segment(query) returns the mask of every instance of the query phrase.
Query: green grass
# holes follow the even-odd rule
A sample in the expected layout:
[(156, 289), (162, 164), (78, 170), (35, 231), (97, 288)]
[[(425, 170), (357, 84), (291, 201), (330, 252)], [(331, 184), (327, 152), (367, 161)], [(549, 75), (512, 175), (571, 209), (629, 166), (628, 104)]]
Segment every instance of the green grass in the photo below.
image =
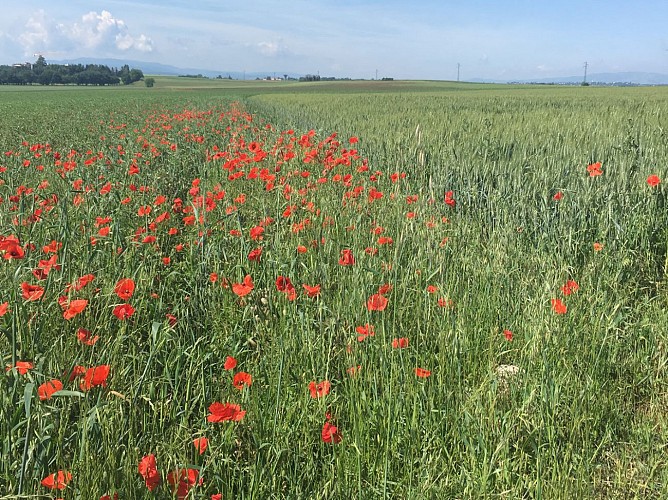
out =
[[(244, 82), (157, 77), (155, 88), (70, 89), (1, 89), (0, 166), (0, 236), (15, 235), (26, 248), (25, 259), (1, 261), (0, 275), (9, 312), (0, 318), (2, 365), (30, 360), (35, 367), (23, 376), (14, 370), (0, 374), (0, 475), (0, 499), (50, 493), (39, 481), (60, 469), (74, 477), (59, 497), (88, 499), (118, 492), (120, 498), (170, 498), (166, 475), (176, 469), (196, 469), (204, 481), (187, 498), (337, 498), (663, 498), (666, 493), (666, 358), (668, 213), (666, 209), (665, 89), (508, 87), (440, 82)], [(65, 321), (58, 300), (69, 284), (92, 272), (94, 282), (67, 297), (89, 300), (84, 313)], [(67, 378), (73, 366), (111, 366), (107, 385), (86, 391)], [(120, 322), (111, 312), (122, 301), (113, 289), (121, 277), (135, 280), (134, 316)], [(248, 412), (240, 422), (208, 423), (208, 406), (229, 400)], [(140, 459), (154, 453), (163, 483), (151, 494), (137, 470)], [(53, 240), (62, 242), (57, 268), (39, 282), (33, 272), (47, 256), (41, 248)], [(391, 285), (385, 311), (368, 311), (366, 300), (384, 284)], [(66, 390), (44, 402), (37, 397), (38, 385), (59, 378)], [(328, 413), (342, 435), (340, 444), (323, 443), (320, 435)], [(45, 297), (34, 303), (22, 299), (20, 285), (23, 281), (45, 287)], [(309, 397), (308, 382), (330, 380), (331, 392), (319, 400)], [(251, 275), (255, 289), (241, 299), (229, 287)], [(278, 276), (290, 277), (298, 297), (293, 301), (275, 286)], [(251, 373), (252, 386), (241, 391), (232, 386), (233, 372)], [(93, 347), (76, 340), (80, 326), (101, 337)], [(209, 449), (198, 456), (191, 439), (207, 436)], [(110, 216), (110, 234), (100, 236), (96, 218)], [(555, 297), (566, 302), (568, 313), (557, 316), (550, 306)], [(372, 324), (376, 333), (359, 342), (356, 327)], [(354, 266), (338, 264), (342, 249), (352, 249)], [(602, 161), (603, 176), (588, 177), (587, 165)], [(308, 298), (301, 285), (321, 285), (320, 297)], [(575, 279), (579, 290), (566, 297), (560, 288)], [(227, 355), (239, 360), (235, 371), (223, 369)], [(262, 240), (252, 240), (250, 229), (265, 225)], [(408, 337), (408, 348), (394, 349), (392, 339)], [(645, 179), (655, 173), (665, 182), (650, 188)], [(249, 251), (262, 247), (260, 263), (248, 260)], [(252, 141), (268, 154), (253, 160)], [(417, 366), (432, 371), (428, 379), (415, 376)], [(503, 364), (516, 366), (517, 375), (503, 375)], [(453, 191), (455, 207), (443, 203), (446, 191)], [(68, 153), (77, 166), (62, 172)], [(223, 159), (209, 159), (217, 151), (227, 152)], [(235, 168), (246, 176), (229, 180)], [(140, 172), (128, 175), (134, 161)]]

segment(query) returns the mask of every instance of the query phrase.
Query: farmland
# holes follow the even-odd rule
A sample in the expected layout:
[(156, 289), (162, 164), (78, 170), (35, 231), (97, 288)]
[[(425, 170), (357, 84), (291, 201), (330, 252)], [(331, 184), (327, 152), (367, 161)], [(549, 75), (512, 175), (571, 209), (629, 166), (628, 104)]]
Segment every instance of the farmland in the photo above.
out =
[(0, 281), (0, 356), (0, 499), (40, 494), (47, 498), (375, 498), (594, 498), (665, 497), (667, 485), (668, 229), (665, 180), (668, 174), (668, 90), (661, 88), (508, 87), (434, 82), (234, 82), (156, 77), (155, 88), (0, 88)]

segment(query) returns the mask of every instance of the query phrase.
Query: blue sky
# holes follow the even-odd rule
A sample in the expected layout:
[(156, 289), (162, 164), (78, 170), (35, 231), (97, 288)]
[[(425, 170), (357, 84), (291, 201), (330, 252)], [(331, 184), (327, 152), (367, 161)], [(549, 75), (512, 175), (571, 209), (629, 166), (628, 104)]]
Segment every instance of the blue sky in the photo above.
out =
[(47, 61), (83, 57), (117, 58), (157, 62), (188, 68), (290, 74), (319, 73), (324, 76), (363, 78), (384, 77), (416, 79), (457, 79), (457, 63), (461, 63), (461, 79), (524, 79), (583, 74), (583, 62), (588, 61), (590, 73), (636, 71), (668, 73), (668, 3), (664, 0), (511, 0), (409, 1), (387, 0), (243, 0), (226, 1), (147, 0), (63, 1), (32, 0), (16, 1), (0, 0), (0, 64), (35, 60), (34, 53), (43, 53)]

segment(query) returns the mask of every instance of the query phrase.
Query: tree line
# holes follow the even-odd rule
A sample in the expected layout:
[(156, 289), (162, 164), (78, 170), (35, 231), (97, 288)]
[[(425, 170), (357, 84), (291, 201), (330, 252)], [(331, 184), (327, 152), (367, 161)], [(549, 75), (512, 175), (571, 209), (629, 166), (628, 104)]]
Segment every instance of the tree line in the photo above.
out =
[(99, 86), (123, 84), (127, 85), (145, 78), (141, 69), (130, 68), (126, 64), (119, 69), (97, 64), (48, 64), (41, 55), (34, 64), (28, 63), (10, 66), (6, 65), (0, 65), (0, 85), (30, 85), (34, 84), (45, 85), (92, 85)]

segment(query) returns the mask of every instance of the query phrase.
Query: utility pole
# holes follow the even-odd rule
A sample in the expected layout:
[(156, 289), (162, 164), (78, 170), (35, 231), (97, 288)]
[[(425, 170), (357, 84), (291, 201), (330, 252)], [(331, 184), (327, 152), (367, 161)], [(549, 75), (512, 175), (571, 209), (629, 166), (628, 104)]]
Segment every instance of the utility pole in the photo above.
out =
[(457, 63), (457, 82), (461, 81), (460, 80), (460, 65), (461, 67), (460, 63)]
[(588, 64), (586, 61), (584, 64), (584, 78), (583, 83), (585, 83), (586, 85), (587, 79), (587, 72)]

